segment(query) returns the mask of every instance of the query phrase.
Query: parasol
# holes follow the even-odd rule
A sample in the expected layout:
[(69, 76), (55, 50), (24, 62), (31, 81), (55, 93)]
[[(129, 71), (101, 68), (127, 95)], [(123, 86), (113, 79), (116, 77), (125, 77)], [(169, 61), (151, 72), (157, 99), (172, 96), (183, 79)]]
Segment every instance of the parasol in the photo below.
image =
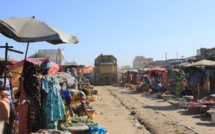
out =
[(29, 18), (16, 18), (0, 19), (0, 32), (7, 37), (14, 39), (15, 41), (22, 42), (35, 42), (46, 41), (54, 45), (62, 43), (74, 43), (74, 44), (78, 43), (78, 42), (77, 38), (66, 33), (51, 26), (50, 26), (43, 22), (36, 19), (34, 18), (36, 17), (33, 17)]
[(25, 61), (27, 57), (27, 53), (30, 41), (31, 42), (37, 42), (46, 41), (52, 44), (56, 45), (62, 43), (71, 43), (75, 44), (78, 43), (78, 39), (74, 36), (68, 34), (64, 32), (46, 24), (46, 23), (39, 20), (35, 19), (34, 15), (33, 17), (23, 18), (18, 18), (14, 17), (5, 19), (0, 19), (0, 33), (9, 38), (13, 39), (18, 42), (26, 42), (27, 44), (27, 46), (24, 61)]
[(28, 43), (25, 55), (25, 60), (26, 58), (29, 45), (29, 42), (37, 42), (46, 41), (52, 44), (56, 45), (62, 43), (71, 43), (75, 44), (78, 43), (78, 39), (74, 36), (68, 34), (51, 26), (50, 26), (43, 22), (36, 19), (34, 18), (36, 17), (22, 18), (18, 18), (12, 17), (14, 18), (0, 19), (0, 33), (9, 38), (11, 38), (18, 42), (24, 42)]

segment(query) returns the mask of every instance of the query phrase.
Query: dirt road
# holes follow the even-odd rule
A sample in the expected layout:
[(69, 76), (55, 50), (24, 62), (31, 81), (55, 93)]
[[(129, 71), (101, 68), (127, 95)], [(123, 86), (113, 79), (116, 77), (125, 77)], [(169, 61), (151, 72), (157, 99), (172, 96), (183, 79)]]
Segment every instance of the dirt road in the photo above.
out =
[(98, 86), (93, 88), (98, 91), (99, 100), (92, 102), (91, 101), (90, 105), (95, 105), (96, 112), (95, 117), (95, 121), (99, 123), (100, 126), (108, 130), (108, 134), (145, 134), (149, 133), (154, 134), (215, 134), (215, 125), (211, 123), (211, 119), (210, 115), (195, 115), (191, 114), (185, 109), (179, 108), (166, 102), (162, 100), (143, 97), (136, 91), (125, 88), (109, 86)]
[(109, 89), (114, 88), (110, 86), (97, 86), (99, 87), (94, 87), (95, 90), (98, 90), (98, 100), (94, 102), (90, 102), (90, 105), (94, 106), (96, 110), (95, 117), (95, 119), (94, 119), (101, 127), (105, 128), (108, 132), (108, 134), (147, 134), (147, 131), (145, 131), (143, 126), (141, 126), (137, 120), (135, 120), (134, 116), (130, 115), (130, 113), (114, 96), (110, 93)]

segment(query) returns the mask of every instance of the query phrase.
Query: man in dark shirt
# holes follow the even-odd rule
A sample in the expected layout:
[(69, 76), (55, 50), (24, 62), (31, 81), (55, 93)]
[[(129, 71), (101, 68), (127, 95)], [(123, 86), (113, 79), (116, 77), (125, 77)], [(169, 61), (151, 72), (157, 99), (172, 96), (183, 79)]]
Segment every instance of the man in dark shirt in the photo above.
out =
[(192, 92), (194, 99), (192, 100), (197, 101), (199, 98), (199, 91), (200, 93), (199, 86), (200, 78), (201, 74), (199, 70), (195, 69), (191, 69), (191, 70), (188, 75), (188, 83), (192, 91)]

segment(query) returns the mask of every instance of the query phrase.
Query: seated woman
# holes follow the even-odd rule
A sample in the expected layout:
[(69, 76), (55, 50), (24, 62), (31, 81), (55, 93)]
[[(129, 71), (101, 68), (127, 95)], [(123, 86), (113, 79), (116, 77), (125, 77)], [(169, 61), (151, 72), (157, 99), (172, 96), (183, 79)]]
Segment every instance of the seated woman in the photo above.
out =
[(85, 107), (85, 103), (86, 95), (85, 96), (84, 92), (74, 89), (62, 89), (61, 91), (61, 95), (64, 103), (65, 105), (66, 116), (64, 117), (62, 121), (71, 121), (71, 117), (73, 117), (75, 115), (81, 116), (81, 112), (85, 112), (88, 116), (88, 114)]
[(152, 82), (150, 78), (146, 76), (148, 75), (144, 74), (143, 76), (142, 83), (142, 88), (145, 92), (146, 89), (146, 91), (151, 88), (152, 88)]

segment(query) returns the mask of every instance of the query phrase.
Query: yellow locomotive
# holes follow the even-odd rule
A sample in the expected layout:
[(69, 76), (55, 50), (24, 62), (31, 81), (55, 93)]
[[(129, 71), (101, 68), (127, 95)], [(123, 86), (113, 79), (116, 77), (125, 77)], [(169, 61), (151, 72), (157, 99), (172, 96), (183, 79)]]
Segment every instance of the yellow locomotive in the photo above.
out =
[(118, 67), (117, 64), (117, 59), (112, 55), (104, 55), (102, 54), (98, 56), (95, 60), (94, 67), (95, 65), (95, 84), (98, 85), (107, 85), (116, 84), (118, 79), (117, 72)]

